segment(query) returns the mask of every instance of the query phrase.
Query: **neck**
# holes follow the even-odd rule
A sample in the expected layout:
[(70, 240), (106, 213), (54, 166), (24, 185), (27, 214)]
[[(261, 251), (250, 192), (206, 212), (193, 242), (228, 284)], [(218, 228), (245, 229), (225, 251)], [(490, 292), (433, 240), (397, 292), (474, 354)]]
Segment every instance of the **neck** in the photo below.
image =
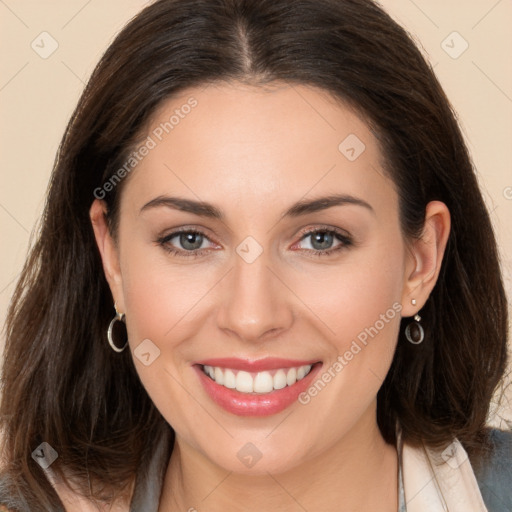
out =
[(259, 512), (263, 510), (282, 510), (302, 512), (306, 510), (322, 510), (326, 512), (378, 510), (384, 512), (396, 512), (398, 508), (398, 459), (395, 447), (385, 443), (378, 428), (374, 408), (329, 450), (307, 460), (285, 472), (277, 474), (251, 475), (234, 473), (216, 465), (184, 441), (181, 437), (177, 436), (164, 481), (160, 503), (159, 512), (168, 512), (196, 510), (207, 510), (211, 512), (224, 512), (228, 510), (238, 510), (242, 503), (244, 512)]

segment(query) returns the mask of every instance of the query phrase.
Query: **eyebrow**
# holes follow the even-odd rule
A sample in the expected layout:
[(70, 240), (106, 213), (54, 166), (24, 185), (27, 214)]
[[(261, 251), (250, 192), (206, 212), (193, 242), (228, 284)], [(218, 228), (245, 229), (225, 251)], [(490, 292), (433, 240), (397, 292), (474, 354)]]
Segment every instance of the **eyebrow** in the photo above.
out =
[[(374, 210), (370, 204), (363, 200), (354, 196), (345, 194), (334, 194), (310, 200), (301, 200), (295, 203), (282, 214), (282, 217), (290, 217), (294, 218), (320, 211), (336, 206), (351, 205), (361, 206), (375, 214)], [(139, 213), (151, 209), (159, 207), (166, 207), (194, 214), (200, 216), (219, 220), (223, 221), (225, 217), (222, 211), (211, 203), (177, 197), (165, 196), (158, 196), (147, 203), (142, 207)]]

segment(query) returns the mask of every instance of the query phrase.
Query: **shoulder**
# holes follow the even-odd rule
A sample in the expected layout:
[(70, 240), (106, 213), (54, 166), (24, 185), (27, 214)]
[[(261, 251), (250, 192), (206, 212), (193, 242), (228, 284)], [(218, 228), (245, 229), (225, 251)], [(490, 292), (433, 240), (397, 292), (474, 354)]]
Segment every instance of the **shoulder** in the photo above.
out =
[(19, 510), (19, 500), (16, 500), (10, 495), (8, 482), (9, 483), (8, 477), (4, 474), (0, 473), (0, 512), (10, 512), (15, 510)]
[(12, 486), (10, 485), (12, 481), (7, 473), (0, 473), (0, 512), (20, 512), (29, 511), (22, 497), (13, 496), (11, 492)]
[(490, 512), (500, 512), (506, 510), (512, 510), (512, 431), (506, 431), (495, 429), (489, 429), (489, 450), (477, 466), (474, 471), (483, 499), (489, 511)]
[[(24, 486), (19, 483), (9, 472), (0, 472), (0, 512), (34, 512), (34, 507), (29, 504), (31, 500), (28, 493), (24, 490)], [(58, 507), (52, 512), (66, 512), (62, 507)], [(36, 507), (38, 511), (44, 508)]]

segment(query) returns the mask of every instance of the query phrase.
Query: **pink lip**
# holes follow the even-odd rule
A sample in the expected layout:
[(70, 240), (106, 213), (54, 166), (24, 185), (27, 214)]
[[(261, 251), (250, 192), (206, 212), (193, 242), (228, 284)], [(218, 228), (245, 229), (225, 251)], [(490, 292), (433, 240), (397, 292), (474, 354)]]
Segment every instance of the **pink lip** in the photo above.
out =
[(252, 361), (251, 360), (236, 358), (216, 358), (199, 361), (195, 364), (203, 365), (247, 371), (248, 372), (258, 372), (275, 369), (297, 367), (305, 365), (312, 365), (318, 361), (318, 359), (304, 361), (269, 357)]
[[(227, 411), (238, 416), (267, 416), (279, 413), (297, 401), (299, 395), (308, 388), (322, 367), (322, 363), (316, 362), (307, 376), (290, 386), (264, 394), (241, 393), (235, 389), (230, 389), (218, 384), (203, 372), (201, 364), (193, 365), (206, 392), (213, 401)], [(277, 367), (270, 368), (269, 360), (265, 360), (265, 369), (274, 369)], [(212, 361), (222, 361), (212, 359), (208, 365), (221, 367), (220, 363), (211, 364)], [(300, 366), (304, 364), (311, 364), (315, 362), (307, 363), (300, 362), (289, 366)], [(246, 364), (245, 368), (251, 368), (254, 372), (254, 365)], [(230, 364), (225, 367), (243, 370)], [(287, 366), (277, 366), (282, 369)], [(284, 360), (279, 360), (281, 365)]]

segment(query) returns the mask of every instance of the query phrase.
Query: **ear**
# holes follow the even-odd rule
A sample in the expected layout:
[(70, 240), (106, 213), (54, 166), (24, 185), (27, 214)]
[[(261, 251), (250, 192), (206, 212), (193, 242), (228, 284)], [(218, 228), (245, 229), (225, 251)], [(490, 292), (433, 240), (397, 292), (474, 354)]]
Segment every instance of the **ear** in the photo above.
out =
[(119, 252), (116, 244), (110, 233), (106, 216), (107, 208), (105, 202), (97, 199), (95, 199), (90, 209), (89, 213), (97, 245), (101, 256), (104, 272), (118, 311), (125, 312), (123, 290), (119, 259)]
[[(449, 211), (446, 205), (439, 201), (432, 201), (427, 204), (424, 227), (420, 238), (413, 240), (408, 246), (408, 250), (405, 279), (402, 297), (402, 316), (406, 317), (415, 315), (425, 304), (437, 281), (439, 274), (450, 231), (451, 224)], [(411, 300), (415, 298), (416, 304), (412, 304)]]

